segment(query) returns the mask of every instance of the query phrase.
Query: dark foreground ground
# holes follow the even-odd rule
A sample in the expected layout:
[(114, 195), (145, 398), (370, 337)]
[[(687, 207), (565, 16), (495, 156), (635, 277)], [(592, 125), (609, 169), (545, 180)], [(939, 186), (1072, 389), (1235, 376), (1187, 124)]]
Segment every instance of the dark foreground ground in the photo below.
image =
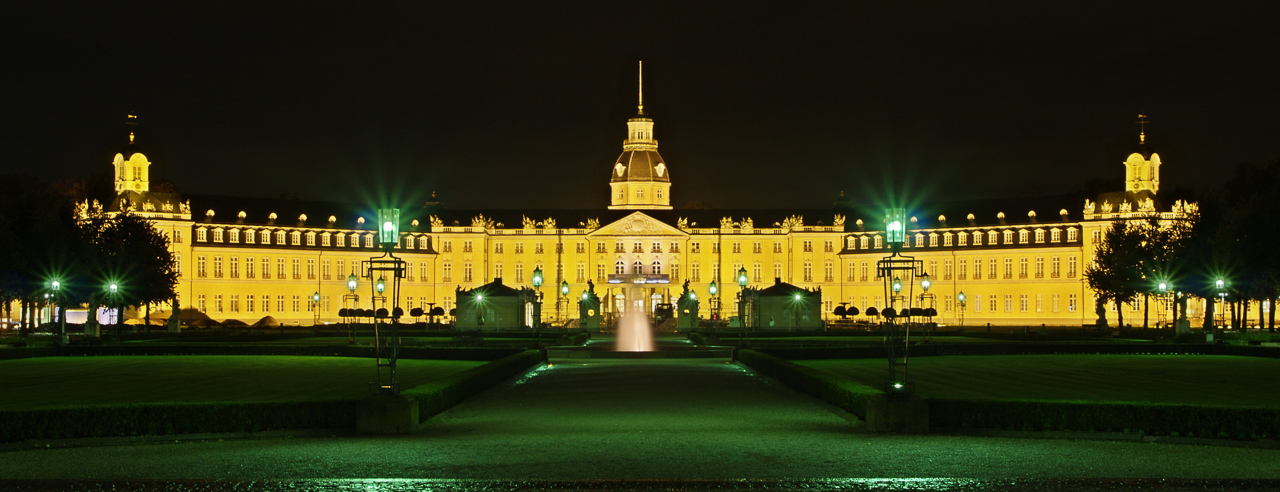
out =
[(373, 437), (340, 434), (128, 443), (113, 441), (36, 448), (36, 443), (0, 453), (0, 490), (512, 490), (756, 490), (779, 489), (830, 490), (1131, 490), (1155, 488), (1177, 490), (1280, 490), (1280, 449), (1083, 440), (944, 436), (869, 435), (847, 414), (733, 363), (711, 359), (631, 360), (565, 359), (481, 394), (434, 418), (424, 432), (407, 436)]

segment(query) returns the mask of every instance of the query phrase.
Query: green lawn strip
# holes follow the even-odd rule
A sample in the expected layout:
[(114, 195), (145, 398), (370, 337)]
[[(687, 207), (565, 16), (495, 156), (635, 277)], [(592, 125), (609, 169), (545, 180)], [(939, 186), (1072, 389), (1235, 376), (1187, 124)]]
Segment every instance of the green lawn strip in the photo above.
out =
[[(1254, 357), (1186, 355), (1025, 355), (1021, 356), (951, 356), (910, 358), (909, 382), (915, 392), (926, 398), (1110, 402), (1118, 402), (1248, 407), (1280, 408), (1280, 360)], [(887, 380), (887, 362), (882, 359), (798, 360), (801, 365), (829, 372), (858, 383), (875, 386)]]
[[(47, 357), (0, 361), (0, 411), (79, 406), (235, 402), (265, 402), (357, 400), (366, 395), (376, 376), (374, 360), (361, 358), (300, 356), (96, 356), (92, 357)], [(483, 362), (471, 361), (409, 360), (401, 359), (397, 376), (404, 386), (415, 386), (480, 366)]]
[(423, 421), (476, 393), (515, 375), (523, 373), (547, 360), (544, 351), (531, 349), (499, 359), (477, 367), (455, 373), (450, 376), (406, 389), (401, 394), (418, 400), (420, 421)]
[(734, 352), (734, 358), (760, 372), (773, 377), (792, 387), (837, 406), (865, 420), (868, 399), (883, 392), (874, 387), (850, 380), (832, 372), (813, 368), (750, 349), (741, 349)]

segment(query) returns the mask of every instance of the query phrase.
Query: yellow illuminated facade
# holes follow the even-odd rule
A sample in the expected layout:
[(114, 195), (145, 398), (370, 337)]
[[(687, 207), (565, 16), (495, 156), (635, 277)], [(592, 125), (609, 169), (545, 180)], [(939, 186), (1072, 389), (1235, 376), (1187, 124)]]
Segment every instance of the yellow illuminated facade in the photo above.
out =
[[(745, 270), (750, 288), (768, 287), (778, 280), (806, 289), (820, 289), (823, 315), (832, 321), (835, 306), (884, 309), (888, 304), (885, 281), (876, 277), (876, 262), (889, 254), (884, 235), (883, 211), (837, 205), (829, 209), (781, 213), (752, 210), (673, 210), (669, 169), (658, 154), (652, 120), (641, 107), (638, 115), (628, 120), (622, 155), (609, 169), (612, 200), (607, 210), (567, 210), (552, 217), (529, 217), (519, 210), (471, 212), (433, 206), (406, 211), (395, 253), (408, 263), (399, 304), (404, 308), (455, 307), (458, 289), (471, 289), (500, 278), (508, 287), (531, 287), (535, 268), (544, 273), (542, 321), (572, 326), (579, 314), (576, 300), (592, 283), (608, 317), (636, 308), (649, 313), (659, 304), (674, 303), (686, 283), (702, 300), (702, 317), (737, 315), (738, 270)], [(360, 296), (359, 307), (370, 308), (369, 278), (360, 278), (356, 293), (348, 291), (347, 276), (363, 277), (361, 262), (379, 254), (374, 215), (332, 204), (194, 196), (183, 199), (151, 193), (147, 186), (149, 161), (140, 153), (115, 155), (117, 189), (122, 196), (111, 208), (128, 208), (151, 219), (170, 238), (180, 272), (179, 297), (183, 309), (194, 308), (217, 320), (235, 319), (251, 324), (268, 315), (285, 324), (339, 322), (338, 308), (356, 306), (352, 293)], [(927, 296), (911, 302), (936, 307), (940, 324), (1090, 326), (1096, 318), (1095, 298), (1082, 277), (1105, 230), (1112, 222), (1157, 213), (1171, 221), (1195, 206), (1179, 202), (1167, 210), (1156, 210), (1159, 156), (1139, 150), (1124, 161), (1129, 190), (1080, 205), (1028, 206), (994, 203), (927, 216), (911, 210), (903, 253), (917, 258), (933, 281)], [(1151, 323), (1171, 318), (1168, 305), (1153, 302)], [(1138, 307), (1124, 306), (1126, 322), (1140, 321)], [(1192, 302), (1193, 325), (1204, 308)], [(624, 290), (640, 288), (642, 296), (623, 296)], [(559, 296), (561, 282), (568, 283), (569, 296)], [(718, 283), (718, 296), (708, 295), (711, 282)], [(876, 321), (862, 314), (850, 320)], [(1107, 319), (1116, 320), (1113, 305)]]

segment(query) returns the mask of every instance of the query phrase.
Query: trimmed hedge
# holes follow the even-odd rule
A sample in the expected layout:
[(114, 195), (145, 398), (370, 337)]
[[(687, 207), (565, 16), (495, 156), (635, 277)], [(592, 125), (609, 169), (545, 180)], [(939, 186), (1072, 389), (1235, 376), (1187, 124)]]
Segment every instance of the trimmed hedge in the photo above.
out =
[(804, 366), (757, 351), (748, 349), (734, 350), (734, 359), (742, 362), (756, 370), (773, 377), (792, 387), (833, 404), (865, 420), (866, 416), (867, 402), (871, 397), (884, 393), (880, 390), (842, 378), (832, 373)]
[[(200, 344), (182, 345), (176, 344), (98, 346), (75, 346), (65, 347), (63, 355), (70, 356), (119, 355), (265, 355), (310, 356), (375, 357), (375, 348), (368, 346), (332, 345), (228, 345)], [(524, 349), (516, 348), (460, 347), (454, 348), (400, 347), (397, 357), (405, 359), (470, 360), (489, 361), (519, 353)], [(42, 357), (53, 353), (42, 353)]]
[(176, 403), (82, 406), (21, 411), (0, 411), (0, 442), (33, 439), (77, 438), (206, 433), (247, 432), (285, 429), (354, 427), (356, 418), (356, 400), (343, 401), (269, 402), (241, 403)]
[(699, 332), (690, 332), (688, 335), (688, 339), (696, 345), (702, 346), (706, 346), (712, 337)]
[(1129, 403), (1063, 402), (1028, 400), (970, 400), (930, 398), (930, 427), (951, 428), (986, 428), (1027, 431), (1084, 431), (1117, 432), (1204, 438), (1255, 439), (1280, 437), (1280, 409), (1220, 407), (1185, 405)]
[(420, 421), (425, 421), (432, 416), (449, 408), (468, 397), (546, 361), (546, 351), (531, 349), (493, 361), (484, 365), (454, 374), (439, 381), (421, 385), (402, 391), (402, 395), (412, 397), (418, 400)]

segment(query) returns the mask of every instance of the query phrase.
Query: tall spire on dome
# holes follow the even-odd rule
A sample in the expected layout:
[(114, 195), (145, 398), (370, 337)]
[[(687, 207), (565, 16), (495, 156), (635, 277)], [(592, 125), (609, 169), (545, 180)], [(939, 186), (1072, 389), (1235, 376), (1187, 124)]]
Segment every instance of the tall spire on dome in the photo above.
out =
[(1147, 118), (1144, 114), (1140, 114), (1136, 123), (1140, 125), (1140, 144), (1145, 145), (1145, 125), (1147, 122)]
[(638, 87), (639, 87), (638, 110), (638, 115), (644, 115), (643, 107), (643, 63), (642, 59), (639, 63), (639, 82)]
[(134, 131), (136, 127), (137, 123), (137, 115), (128, 114), (126, 124), (130, 126), (129, 139), (129, 143), (132, 145), (134, 142), (135, 136)]

